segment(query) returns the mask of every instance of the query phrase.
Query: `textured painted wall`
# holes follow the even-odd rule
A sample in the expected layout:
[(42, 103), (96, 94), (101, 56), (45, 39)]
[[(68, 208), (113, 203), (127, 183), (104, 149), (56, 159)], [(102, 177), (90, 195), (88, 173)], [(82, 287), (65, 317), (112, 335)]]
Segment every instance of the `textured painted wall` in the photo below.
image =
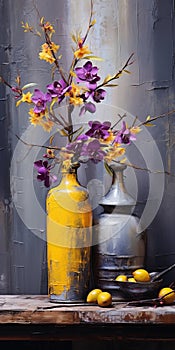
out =
[[(135, 51), (135, 61), (132, 72), (132, 75), (123, 79), (116, 100), (117, 104), (131, 113), (138, 116), (140, 120), (144, 120), (147, 115), (159, 115), (165, 113), (174, 109), (174, 98), (175, 94), (174, 73), (174, 1), (153, 0), (149, 1), (122, 1), (118, 0), (118, 19), (119, 31), (118, 38), (119, 56), (121, 60), (131, 51)], [(140, 192), (138, 200), (145, 202), (148, 198), (148, 190), (149, 189), (151, 176), (153, 181), (153, 187), (149, 197), (150, 208), (154, 209), (157, 205), (159, 209), (147, 231), (148, 245), (148, 252), (147, 263), (150, 268), (162, 268), (169, 265), (175, 261), (175, 244), (174, 231), (175, 221), (174, 211), (175, 189), (175, 180), (174, 176), (168, 175), (162, 180), (161, 174), (153, 174), (150, 176), (142, 171), (138, 171), (137, 173)], [(155, 123), (156, 127), (148, 129), (155, 141), (162, 158), (164, 169), (175, 175), (174, 156), (174, 141), (175, 137), (174, 130), (174, 114), (172, 116)], [(144, 149), (144, 156), (146, 160), (147, 153), (150, 160), (149, 164), (151, 169), (156, 170), (156, 160), (155, 145), (151, 150), (149, 138), (145, 141), (141, 141)], [(133, 163), (140, 161), (143, 166), (142, 159), (133, 157), (129, 150), (130, 159)], [(158, 204), (161, 194), (161, 189), (164, 185), (164, 189), (160, 208)], [(174, 271), (166, 277), (170, 280), (174, 280), (175, 272)]]
[[(10, 121), (8, 107), (8, 96), (4, 86), (0, 84), (0, 170), (0, 228), (0, 294), (6, 293), (10, 291), (10, 263), (11, 265), (10, 256), (10, 249), (11, 239), (10, 235), (11, 217), (10, 200), (9, 175), (10, 149), (9, 142), (8, 144), (10, 125)], [(0, 33), (0, 67), (1, 71), (9, 78), (10, 77), (9, 70), (9, 59), (10, 39), (9, 30), (6, 25)], [(6, 16), (7, 23), (8, 21), (8, 6), (4, 1), (0, 1), (0, 18), (1, 24)]]
[[(157, 115), (172, 110), (174, 105), (174, 0), (168, 0), (108, 0), (94, 0), (94, 9), (96, 13), (97, 24), (90, 41), (96, 54), (105, 58), (106, 62), (100, 62), (102, 75), (115, 72), (115, 68), (119, 69), (133, 51), (135, 60), (131, 68), (132, 74), (122, 77), (116, 90), (111, 92), (104, 104), (99, 106), (97, 117), (103, 119), (110, 116), (112, 121), (116, 119), (117, 113), (126, 111), (131, 119), (137, 115), (142, 122), (148, 114)], [(29, 125), (25, 106), (16, 109), (15, 102), (10, 93), (1, 84), (0, 89), (0, 143), (0, 162), (2, 170), (0, 176), (0, 293), (47, 293), (47, 285), (45, 231), (45, 219), (44, 215), (46, 190), (39, 191), (35, 182), (34, 187), (38, 202), (33, 201), (31, 190), (31, 179), (33, 175), (30, 165), (37, 155), (37, 149), (33, 150), (17, 145), (17, 139), (15, 135), (22, 136)], [(127, 169), (126, 176), (126, 184), (129, 192), (135, 196), (138, 188), (138, 201), (140, 205), (136, 211), (141, 215), (144, 211), (145, 203), (149, 198), (149, 207), (148, 216), (155, 211), (155, 215), (147, 230), (148, 243), (147, 262), (149, 268), (160, 268), (165, 267), (174, 262), (175, 257), (174, 222), (175, 181), (173, 176), (166, 176), (164, 180), (162, 173), (149, 175), (146, 171)], [(0, 33), (1, 72), (13, 83), (19, 69), (21, 74), (23, 84), (33, 81), (39, 83), (39, 88), (43, 88), (50, 80), (50, 72), (46, 63), (39, 61), (37, 55), (40, 41), (38, 37), (23, 33), (20, 24), (21, 21), (37, 24), (37, 16), (32, 0), (0, 0), (0, 16), (5, 29)], [(77, 18), (80, 27), (84, 27), (88, 20), (90, 1), (74, 0), (50, 0), (36, 0), (37, 6), (42, 15), (55, 24), (57, 34), (55, 39), (61, 46), (64, 59), (62, 63), (66, 70), (69, 66), (71, 54), (69, 48), (70, 40), (69, 35), (72, 29), (77, 28)], [(157, 158), (157, 151), (162, 158), (165, 169), (175, 174), (174, 149), (174, 120), (172, 116), (155, 123), (156, 127), (150, 129), (144, 140), (139, 136), (138, 146), (132, 146), (128, 151), (128, 159), (137, 165), (142, 166), (148, 165), (150, 169), (156, 170)], [(35, 129), (32, 136), (41, 141), (45, 137), (41, 130)], [(17, 157), (10, 167), (9, 161), (17, 147)], [(10, 191), (9, 178), (11, 168), (11, 190), (14, 202), (9, 204), (11, 196)], [(40, 216), (34, 215), (37, 203), (41, 206)], [(162, 201), (160, 206), (160, 199), (162, 183), (164, 187)], [(169, 277), (174, 278), (173, 271)], [(32, 135), (29, 129), (28, 136)], [(100, 177), (95, 171), (95, 176)], [(151, 182), (152, 186), (149, 194)]]

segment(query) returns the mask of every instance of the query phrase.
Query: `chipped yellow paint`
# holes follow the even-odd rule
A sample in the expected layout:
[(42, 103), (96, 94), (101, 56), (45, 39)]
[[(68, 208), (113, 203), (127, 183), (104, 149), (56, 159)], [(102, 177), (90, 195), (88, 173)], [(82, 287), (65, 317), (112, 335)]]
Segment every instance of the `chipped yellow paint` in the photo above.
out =
[(48, 270), (48, 285), (49, 295), (54, 294), (61, 300), (75, 300), (82, 299), (83, 295), (85, 295), (89, 280), (90, 272), (90, 251), (92, 236), (92, 211), (89, 203), (87, 190), (79, 184), (76, 178), (76, 170), (71, 170), (71, 172), (63, 172), (61, 183), (56, 187), (49, 191), (47, 199), (47, 248)]

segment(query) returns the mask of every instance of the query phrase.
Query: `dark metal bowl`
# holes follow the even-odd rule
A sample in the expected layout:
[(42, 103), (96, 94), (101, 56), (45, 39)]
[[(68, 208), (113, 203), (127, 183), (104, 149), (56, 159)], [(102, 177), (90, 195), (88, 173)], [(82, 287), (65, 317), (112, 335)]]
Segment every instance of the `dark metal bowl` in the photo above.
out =
[(141, 300), (145, 299), (156, 298), (158, 297), (158, 293), (161, 287), (163, 281), (162, 279), (157, 281), (151, 282), (153, 281), (147, 282), (123, 282), (112, 280), (103, 280), (105, 279), (101, 280), (103, 287), (103, 291), (105, 288), (105, 290), (110, 292), (113, 298), (113, 300)]

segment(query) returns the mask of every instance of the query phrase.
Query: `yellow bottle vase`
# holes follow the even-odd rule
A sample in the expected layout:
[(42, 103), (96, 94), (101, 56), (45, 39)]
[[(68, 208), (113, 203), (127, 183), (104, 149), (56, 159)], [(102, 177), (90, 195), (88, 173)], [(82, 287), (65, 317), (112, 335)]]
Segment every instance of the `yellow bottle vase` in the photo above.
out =
[(60, 183), (57, 187), (51, 189), (48, 193), (46, 205), (47, 207), (47, 252), (48, 274), (48, 292), (50, 297), (50, 301), (57, 302), (65, 302), (84, 301), (86, 297), (89, 286), (90, 276), (90, 263), (92, 236), (92, 210), (88, 198), (88, 191), (77, 182), (76, 168), (72, 169), (68, 171), (63, 169), (62, 174), (62, 179)]

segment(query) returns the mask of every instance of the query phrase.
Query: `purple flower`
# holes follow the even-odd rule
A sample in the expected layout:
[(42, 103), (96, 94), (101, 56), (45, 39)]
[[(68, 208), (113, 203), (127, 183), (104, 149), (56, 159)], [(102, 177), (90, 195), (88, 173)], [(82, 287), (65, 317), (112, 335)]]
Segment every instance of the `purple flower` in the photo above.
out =
[(89, 97), (93, 97), (92, 98), (96, 103), (100, 103), (103, 99), (104, 101), (104, 99), (106, 95), (106, 91), (103, 89), (100, 88), (98, 89), (94, 91), (95, 90), (87, 91), (85, 94), (85, 98), (88, 99)]
[(68, 86), (62, 78), (61, 80), (57, 81), (55, 81), (51, 84), (47, 85), (47, 88), (49, 92), (50, 93), (52, 98), (57, 97), (58, 97), (59, 102), (61, 102), (62, 101), (64, 97), (66, 92), (70, 90), (71, 90), (71, 86)]
[(75, 142), (72, 142), (66, 145), (66, 150), (71, 153), (80, 153), (82, 146), (81, 142), (73, 141)]
[(92, 66), (92, 62), (91, 61), (87, 61), (84, 65), (83, 67), (77, 67), (75, 70), (77, 77), (77, 82), (83, 82), (81, 81), (88, 83), (86, 84), (89, 90), (95, 90), (97, 86), (97, 81), (101, 80), (100, 79), (100, 77), (96, 74), (98, 73), (98, 69), (96, 66)]
[(85, 103), (83, 107), (81, 109), (79, 114), (80, 116), (86, 113), (86, 111), (89, 111), (91, 113), (95, 113), (96, 109), (96, 107), (92, 102), (89, 102)]
[(33, 103), (35, 104), (34, 111), (36, 113), (40, 113), (44, 111), (45, 111), (46, 107), (46, 103), (50, 101), (51, 101), (51, 95), (48, 93), (44, 94), (41, 90), (37, 89), (35, 89), (34, 92), (34, 96), (32, 98)]
[(83, 145), (83, 138), (82, 140), (78, 140), (66, 145), (66, 149), (67, 153), (69, 153), (73, 154), (72, 161), (73, 162), (74, 162), (78, 161), (81, 154), (82, 149)]
[(77, 139), (77, 140), (86, 141), (88, 140), (88, 136), (86, 134), (82, 134), (78, 136)]
[(109, 130), (111, 126), (111, 123), (109, 122), (100, 123), (99, 121), (90, 121), (89, 124), (90, 128), (85, 134), (90, 137), (93, 137), (99, 139), (103, 139), (105, 140), (109, 135), (108, 129)]
[(103, 159), (106, 154), (105, 152), (101, 150), (101, 146), (99, 141), (96, 139), (86, 144), (85, 142), (82, 148), (81, 156), (86, 157), (86, 158), (91, 160), (95, 163), (97, 163), (103, 160)]
[(48, 161), (45, 161), (39, 160), (35, 162), (34, 161), (34, 166), (38, 172), (37, 179), (40, 181), (44, 181), (44, 185), (48, 188), (52, 183), (53, 182), (57, 180), (56, 176), (55, 176), (51, 174), (50, 175), (50, 171), (51, 165), (48, 164)]
[(126, 129), (126, 124), (123, 120), (122, 125), (122, 129), (118, 132), (117, 133), (117, 134), (114, 141), (117, 143), (124, 144), (130, 144), (130, 141), (136, 140), (136, 138), (134, 134), (133, 135), (127, 127)]

